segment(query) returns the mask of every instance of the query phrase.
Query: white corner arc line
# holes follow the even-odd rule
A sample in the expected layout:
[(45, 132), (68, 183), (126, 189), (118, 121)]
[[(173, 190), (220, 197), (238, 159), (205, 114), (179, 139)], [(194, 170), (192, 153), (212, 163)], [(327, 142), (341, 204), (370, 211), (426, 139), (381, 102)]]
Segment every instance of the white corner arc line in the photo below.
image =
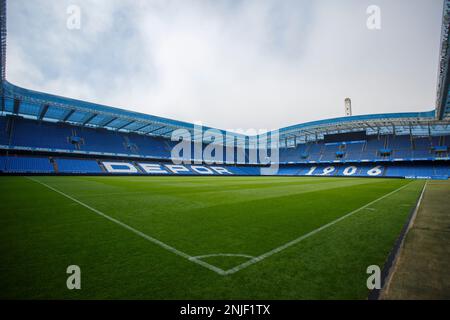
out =
[(235, 273), (254, 264), (263, 260), (290, 247), (315, 234), (343, 220), (364, 209), (372, 205), (377, 202), (386, 198), (410, 185), (412, 182), (405, 185), (374, 200), (361, 207), (346, 214), (308, 233), (303, 235), (298, 238), (276, 248), (261, 255), (234, 267), (225, 271), (225, 274), (228, 275)]
[(42, 185), (51, 190), (73, 201), (95, 213), (120, 226), (151, 242), (175, 254), (215, 272), (220, 275), (225, 275), (225, 271), (215, 266), (209, 264), (201, 260), (196, 259), (193, 257), (165, 243), (142, 232), (100, 211), (80, 201), (65, 193), (42, 182), (36, 179), (30, 177), (26, 177), (30, 180)]
[(206, 258), (213, 257), (241, 257), (251, 259), (256, 257), (250, 255), (244, 254), (239, 254), (223, 253), (219, 253), (217, 254), (211, 254), (195, 256), (190, 258), (190, 259), (194, 260)]

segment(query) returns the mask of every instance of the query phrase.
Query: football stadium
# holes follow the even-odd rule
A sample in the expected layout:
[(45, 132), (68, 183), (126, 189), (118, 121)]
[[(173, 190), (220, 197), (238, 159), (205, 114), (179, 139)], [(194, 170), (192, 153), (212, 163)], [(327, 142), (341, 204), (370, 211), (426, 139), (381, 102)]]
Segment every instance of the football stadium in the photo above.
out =
[[(350, 98), (345, 101), (347, 115), (292, 125), (254, 136), (70, 98), (17, 86), (6, 79), (7, 21), (6, 0), (1, 0), (1, 21), (0, 206), (1, 267), (0, 286), (2, 299), (289, 299), (450, 299), (449, 261), (450, 191), (450, 92), (449, 47), (450, 1), (444, 1), (439, 52), (439, 65), (435, 107), (418, 112), (378, 113), (352, 115)], [(81, 270), (81, 283), (69, 289), (71, 270)], [(371, 266), (380, 267), (380, 278), (370, 287)]]

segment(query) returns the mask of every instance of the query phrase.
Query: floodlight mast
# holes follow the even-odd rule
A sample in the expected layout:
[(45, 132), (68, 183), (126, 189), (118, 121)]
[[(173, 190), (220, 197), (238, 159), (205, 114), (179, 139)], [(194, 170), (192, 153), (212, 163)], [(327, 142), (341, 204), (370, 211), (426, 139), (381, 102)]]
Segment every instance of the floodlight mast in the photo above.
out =
[(6, 52), (7, 30), (7, 26), (6, 21), (7, 17), (6, 8), (6, 0), (0, 0), (0, 47), (1, 45), (0, 52), (0, 62), (1, 64), (0, 69), (0, 74), (2, 82), (7, 79), (6, 78)]
[(352, 116), (352, 112), (351, 99), (347, 97), (344, 102), (345, 102), (345, 116)]

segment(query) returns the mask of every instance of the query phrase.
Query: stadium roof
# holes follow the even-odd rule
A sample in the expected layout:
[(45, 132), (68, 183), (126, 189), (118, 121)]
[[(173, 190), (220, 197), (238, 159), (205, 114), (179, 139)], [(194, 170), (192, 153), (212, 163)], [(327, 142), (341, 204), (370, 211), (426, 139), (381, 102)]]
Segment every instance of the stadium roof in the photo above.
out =
[(438, 79), (437, 92), (437, 99), (436, 103), (437, 109), (437, 116), (439, 119), (450, 118), (450, 101), (449, 97), (450, 95), (449, 86), (450, 76), (449, 71), (450, 55), (449, 46), (450, 12), (450, 0), (444, 0), (443, 16), (442, 20), (441, 43), (439, 61)]
[[(135, 112), (122, 109), (57, 96), (22, 88), (3, 81), (2, 85), (3, 97), (3, 102), (1, 106), (1, 112), (7, 114), (18, 115), (39, 120), (64, 122), (77, 125), (115, 130), (170, 138), (173, 131), (177, 129), (186, 129), (194, 136), (194, 124)], [(279, 130), (280, 140), (297, 143), (321, 139), (325, 134), (338, 133), (362, 130), (366, 130), (368, 134), (384, 134), (388, 133), (422, 135), (438, 135), (450, 133), (450, 119), (444, 120), (437, 120), (435, 116), (435, 110), (425, 112), (396, 113), (386, 114), (376, 114), (336, 118), (316, 121), (286, 127)], [(223, 135), (228, 134), (229, 139), (233, 139), (233, 137), (244, 138), (245, 136), (220, 130)], [(203, 127), (203, 131), (212, 129), (208, 127)]]
[[(1, 70), (1, 114), (10, 114), (32, 118), (45, 121), (56, 121), (85, 126), (164, 137), (169, 138), (175, 129), (187, 129), (195, 139), (201, 139), (201, 134), (196, 132), (194, 124), (126, 110), (53, 95), (21, 88), (6, 81), (5, 77), (6, 59), (6, 0), (0, 0), (1, 18), (0, 26), (1, 46), (0, 54)], [(321, 139), (327, 134), (364, 130), (369, 134), (384, 134), (388, 133), (422, 135), (443, 135), (450, 134), (449, 63), (450, 54), (449, 49), (450, 0), (445, 0), (442, 27), (439, 74), (437, 93), (437, 105), (435, 110), (420, 112), (378, 114), (344, 117), (322, 120), (299, 124), (279, 129), (278, 133), (274, 131), (268, 136), (259, 136), (263, 139), (269, 140), (277, 134), (282, 145), (288, 145)], [(252, 146), (254, 140), (244, 135), (219, 130), (231, 142), (236, 138), (241, 141), (246, 138)], [(202, 127), (203, 131), (214, 128)]]
[[(58, 96), (21, 88), (6, 81), (2, 82), (3, 101), (1, 107), (1, 112), (3, 113), (23, 116), (40, 120), (64, 122), (71, 124), (129, 132), (170, 138), (173, 131), (179, 129), (186, 129), (191, 133), (191, 137), (198, 138), (194, 135), (200, 135), (200, 132), (194, 131), (195, 125), (194, 124), (126, 110)], [(228, 134), (228, 139), (241, 138), (246, 137), (240, 134), (228, 132), (222, 130), (214, 129), (220, 131), (223, 135)], [(212, 128), (202, 126), (203, 132)]]
[(322, 139), (324, 135), (329, 134), (341, 133), (364, 130), (368, 134), (394, 134), (399, 135), (410, 134), (418, 136), (439, 135), (446, 135), (450, 134), (450, 119), (442, 120), (436, 119), (435, 110), (425, 112), (390, 113), (386, 114), (375, 114), (343, 117), (316, 121), (291, 126), (280, 129), (279, 133), (281, 144), (292, 145), (300, 143)]

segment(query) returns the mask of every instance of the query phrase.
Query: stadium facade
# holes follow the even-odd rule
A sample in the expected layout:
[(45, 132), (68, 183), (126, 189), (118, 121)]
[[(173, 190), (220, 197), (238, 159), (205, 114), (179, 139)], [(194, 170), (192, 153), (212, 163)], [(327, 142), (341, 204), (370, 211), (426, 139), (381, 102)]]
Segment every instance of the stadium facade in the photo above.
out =
[[(450, 176), (450, 149), (449, 50), (450, 1), (444, 1), (441, 40), (439, 74), (435, 109), (422, 112), (416, 112), (362, 115), (328, 119), (289, 126), (267, 134), (253, 137), (206, 127), (199, 131), (194, 124), (53, 95), (30, 90), (13, 85), (6, 80), (6, 0), (0, 0), (1, 66), (0, 155), (0, 174), (73, 174), (200, 175), (261, 175), (266, 161), (258, 152), (259, 147), (276, 143), (278, 175), (309, 176), (350, 176), (446, 179)], [(212, 130), (220, 133), (227, 138), (218, 144), (225, 152), (218, 158), (215, 150), (210, 154), (211, 158), (195, 156), (194, 148), (205, 150), (209, 145), (218, 143), (208, 139), (206, 133)], [(180, 129), (190, 133), (192, 152), (181, 153), (174, 159), (172, 150), (179, 141), (171, 141), (173, 133)], [(196, 163), (173, 164), (174, 160)]]

